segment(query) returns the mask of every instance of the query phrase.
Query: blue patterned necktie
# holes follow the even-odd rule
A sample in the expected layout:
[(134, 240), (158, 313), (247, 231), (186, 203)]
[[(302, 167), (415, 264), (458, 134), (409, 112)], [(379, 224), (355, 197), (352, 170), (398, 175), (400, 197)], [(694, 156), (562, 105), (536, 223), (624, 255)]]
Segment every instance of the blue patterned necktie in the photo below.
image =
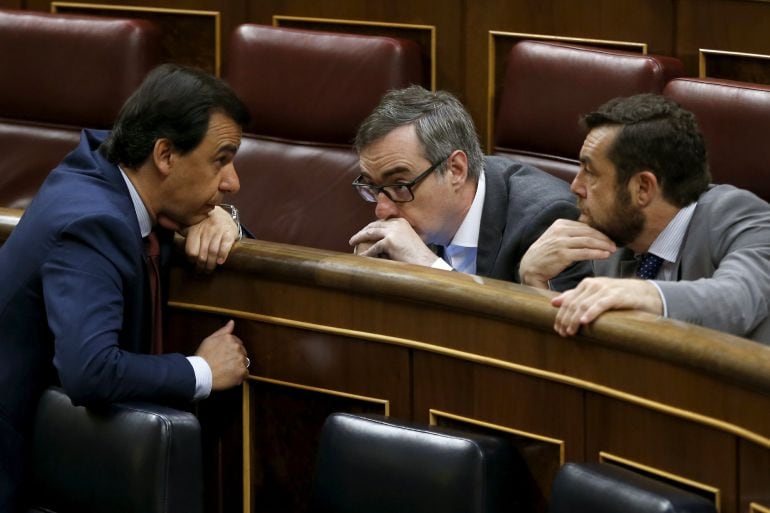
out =
[(654, 279), (657, 275), (663, 261), (662, 257), (649, 253), (645, 253), (640, 261), (636, 271), (636, 277), (643, 279)]

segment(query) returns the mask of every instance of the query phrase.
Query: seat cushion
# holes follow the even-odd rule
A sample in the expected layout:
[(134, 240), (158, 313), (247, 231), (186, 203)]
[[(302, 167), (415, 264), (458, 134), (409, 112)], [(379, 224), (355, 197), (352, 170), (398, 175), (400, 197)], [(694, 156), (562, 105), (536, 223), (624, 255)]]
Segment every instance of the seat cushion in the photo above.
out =
[(559, 471), (554, 482), (549, 513), (717, 513), (714, 504), (704, 498), (681, 489), (613, 465), (598, 463), (579, 464), (567, 463)]
[(345, 414), (330, 415), (323, 428), (316, 472), (315, 491), (315, 511), (331, 513), (381, 513), (403, 511), (414, 513), (472, 513), (506, 511), (513, 505), (513, 451), (504, 439), (425, 426), (382, 417)]
[(38, 122), (59, 123), (80, 127), (109, 128), (123, 103), (136, 88), (149, 70), (162, 62), (161, 31), (150, 21), (0, 10), (0, 112), (5, 118)]
[(514, 154), (521, 151), (576, 160), (585, 135), (579, 124), (580, 118), (612, 98), (643, 93), (660, 93), (668, 80), (683, 73), (683, 66), (679, 60), (668, 57), (643, 55), (622, 51), (538, 41), (521, 41), (512, 48), (506, 65), (505, 78), (496, 117), (493, 149), (496, 154)]
[(60, 388), (50, 388), (42, 395), (36, 415), (31, 460), (32, 480), (30, 490), (34, 491), (33, 511), (96, 513), (151, 513), (202, 512), (203, 488), (200, 425), (191, 413), (151, 404), (131, 403), (112, 404), (96, 410), (73, 406), (69, 398)]
[(353, 249), (347, 244), (350, 237), (374, 219), (374, 204), (366, 203), (354, 190), (351, 184), (359, 174), (358, 157), (351, 148), (320, 145), (307, 145), (278, 140), (245, 136), (234, 162), (242, 185), (240, 192), (229, 200), (239, 208), (242, 222), (257, 239), (293, 244), (350, 253)]
[(713, 182), (730, 184), (749, 190), (770, 202), (770, 146), (767, 141), (770, 130), (770, 86), (715, 79), (682, 78), (671, 81), (664, 90), (664, 94), (677, 102), (686, 109), (694, 113), (703, 133)]
[(389, 89), (405, 87), (413, 83), (423, 83), (420, 47), (414, 41), (385, 37), (330, 33), (246, 24), (237, 28), (232, 37), (225, 78), (247, 105), (252, 116), (252, 122), (247, 131), (258, 135), (310, 142), (351, 144), (359, 124), (378, 103), (382, 95)]

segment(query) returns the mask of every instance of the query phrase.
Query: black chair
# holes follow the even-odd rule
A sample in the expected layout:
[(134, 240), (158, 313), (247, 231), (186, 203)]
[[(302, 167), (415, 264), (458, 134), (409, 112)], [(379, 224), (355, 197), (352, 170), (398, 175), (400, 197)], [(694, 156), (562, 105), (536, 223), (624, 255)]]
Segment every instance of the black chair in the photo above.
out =
[(325, 513), (393, 513), (397, 512), (426, 513), (439, 511), (443, 513), (486, 513), (515, 510), (513, 478), (514, 450), (505, 440), (494, 437), (414, 424), (383, 417), (334, 413), (326, 420), (322, 431), (314, 485), (314, 511)]
[(549, 513), (717, 513), (714, 504), (702, 497), (670, 485), (619, 467), (614, 465), (599, 463), (589, 463), (585, 464), (567, 463), (560, 469), (554, 481)]
[(43, 393), (36, 415), (30, 467), (31, 472), (29, 493), (33, 501), (28, 513), (63, 513), (67, 512), (90, 513), (162, 513), (171, 512), (200, 513), (203, 509), (203, 488), (200, 425), (193, 414), (153, 404), (121, 403), (94, 409), (73, 406), (69, 398), (60, 388), (50, 388)]

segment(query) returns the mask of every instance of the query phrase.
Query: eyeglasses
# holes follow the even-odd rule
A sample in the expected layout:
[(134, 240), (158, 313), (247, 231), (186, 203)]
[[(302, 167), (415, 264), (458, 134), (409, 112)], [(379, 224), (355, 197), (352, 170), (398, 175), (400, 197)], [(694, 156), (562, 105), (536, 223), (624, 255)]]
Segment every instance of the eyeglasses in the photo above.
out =
[(362, 198), (368, 202), (377, 203), (379, 193), (382, 192), (392, 201), (398, 203), (404, 203), (414, 201), (414, 195), (413, 188), (428, 176), (450, 157), (448, 156), (428, 167), (428, 169), (421, 173), (410, 182), (398, 183), (380, 186), (368, 183), (361, 182), (363, 177), (361, 174), (352, 184)]

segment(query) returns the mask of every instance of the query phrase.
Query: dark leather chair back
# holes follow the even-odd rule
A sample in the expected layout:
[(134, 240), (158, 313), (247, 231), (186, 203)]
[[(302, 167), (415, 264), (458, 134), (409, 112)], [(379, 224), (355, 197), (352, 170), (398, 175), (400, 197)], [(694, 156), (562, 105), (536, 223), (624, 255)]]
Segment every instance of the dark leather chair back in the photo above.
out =
[(668, 80), (683, 74), (683, 64), (676, 58), (636, 54), (623, 51), (556, 43), (525, 40), (518, 43), (511, 49), (506, 66), (505, 79), (496, 116), (492, 153), (508, 156), (531, 164), (571, 182), (579, 167), (578, 157), (585, 133), (578, 123), (581, 117), (612, 98), (643, 93), (661, 93)]
[(241, 192), (231, 201), (239, 207), (243, 222), (258, 239), (350, 252), (348, 238), (374, 218), (374, 207), (360, 199), (350, 185), (359, 173), (357, 157), (352, 149), (352, 142), (359, 124), (373, 109), (387, 90), (423, 82), (420, 49), (415, 42), (385, 37), (329, 33), (246, 24), (237, 28), (231, 40), (226, 79), (248, 106), (252, 119), (235, 162), (241, 184)]
[(714, 504), (704, 498), (681, 489), (613, 465), (598, 463), (579, 464), (567, 463), (560, 469), (554, 481), (549, 513), (717, 513)]
[(686, 109), (694, 113), (703, 133), (713, 182), (730, 184), (750, 190), (765, 200), (770, 202), (770, 145), (767, 138), (770, 133), (770, 86), (716, 79), (682, 78), (671, 81), (664, 90), (664, 94), (677, 102)]
[(161, 32), (155, 25), (148, 21), (53, 14), (24, 11), (0, 10), (0, 155), (0, 206), (25, 207), (45, 177), (78, 142), (80, 128), (110, 128), (123, 103), (139, 84), (149, 70), (162, 62)]
[(314, 484), (315, 511), (321, 513), (389, 513), (400, 511), (415, 513), (486, 513), (515, 510), (513, 494), (513, 448), (502, 440), (494, 437), (423, 426), (383, 417), (337, 413), (330, 416), (323, 427)]
[(37, 409), (32, 447), (30, 495), (35, 498), (29, 513), (135, 513), (199, 513), (203, 511), (203, 482), (200, 426), (194, 414), (152, 404), (130, 403), (115, 404), (96, 410), (73, 406), (69, 398), (60, 388), (50, 388), (44, 392)]

